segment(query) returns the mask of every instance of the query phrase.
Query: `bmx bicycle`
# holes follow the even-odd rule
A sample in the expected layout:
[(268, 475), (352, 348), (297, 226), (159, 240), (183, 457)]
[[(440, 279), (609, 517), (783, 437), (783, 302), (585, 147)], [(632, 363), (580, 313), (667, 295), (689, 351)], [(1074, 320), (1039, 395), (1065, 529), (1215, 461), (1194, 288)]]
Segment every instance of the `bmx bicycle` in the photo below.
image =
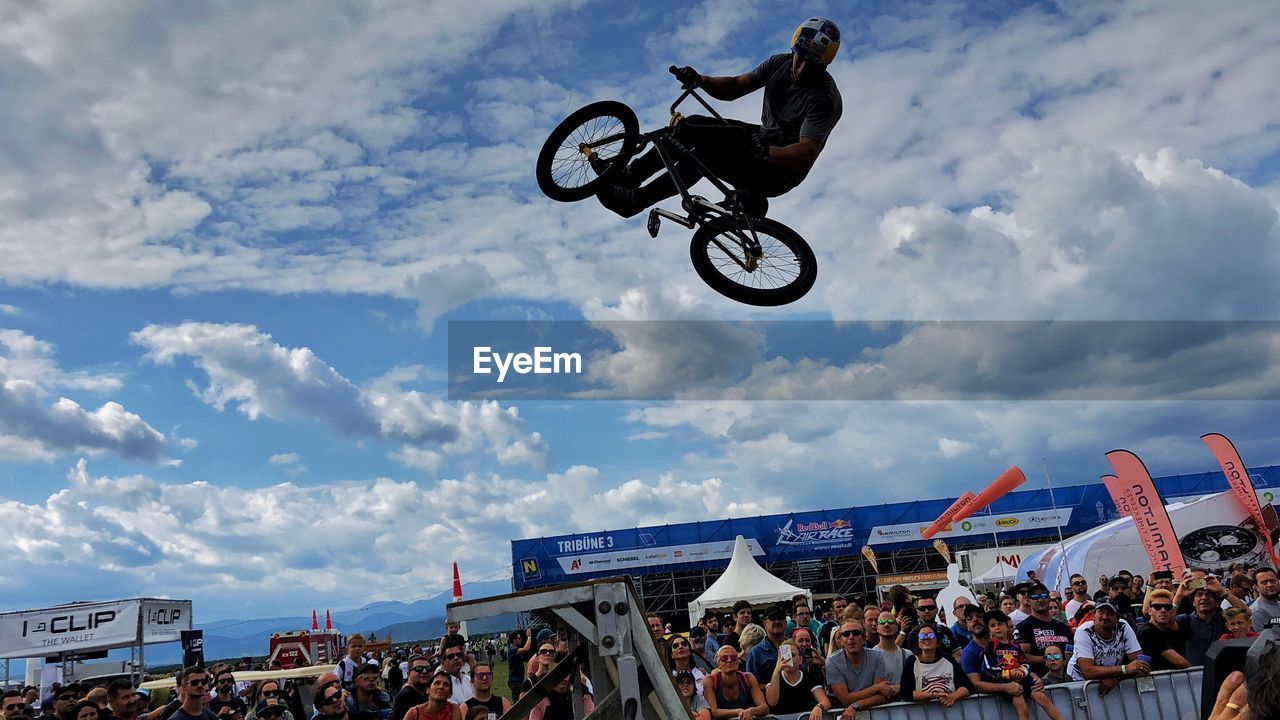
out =
[[(815, 254), (803, 238), (791, 228), (764, 216), (765, 199), (733, 190), (676, 137), (674, 129), (683, 116), (676, 109), (689, 96), (696, 100), (721, 122), (727, 121), (692, 87), (687, 87), (671, 106), (671, 122), (667, 127), (641, 134), (636, 113), (624, 103), (610, 100), (591, 103), (573, 112), (554, 129), (542, 147), (535, 164), (535, 176), (540, 189), (553, 201), (574, 202), (593, 196), (597, 189), (646, 146), (652, 144), (677, 188), (685, 215), (659, 208), (650, 209), (646, 230), (656, 239), (662, 217), (695, 231), (690, 244), (690, 260), (701, 279), (715, 291), (735, 301), (758, 306), (778, 306), (799, 300), (813, 287), (817, 271)], [(726, 197), (719, 205), (691, 192), (674, 167), (677, 162), (693, 162), (707, 180)]]

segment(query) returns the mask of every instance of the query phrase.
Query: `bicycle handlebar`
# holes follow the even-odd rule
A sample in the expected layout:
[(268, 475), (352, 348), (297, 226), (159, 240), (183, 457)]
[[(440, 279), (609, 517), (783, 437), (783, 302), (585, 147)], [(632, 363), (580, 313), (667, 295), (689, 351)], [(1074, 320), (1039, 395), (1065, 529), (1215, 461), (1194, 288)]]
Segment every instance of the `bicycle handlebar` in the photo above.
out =
[[(697, 86), (694, 85), (684, 89), (682, 93), (671, 106), (670, 110), (671, 114), (675, 114), (677, 106), (687, 97), (691, 96), (710, 112), (713, 116), (722, 122), (726, 122), (720, 114), (695, 91)], [(674, 65), (670, 65), (668, 69), (669, 73), (678, 77), (680, 68)]]

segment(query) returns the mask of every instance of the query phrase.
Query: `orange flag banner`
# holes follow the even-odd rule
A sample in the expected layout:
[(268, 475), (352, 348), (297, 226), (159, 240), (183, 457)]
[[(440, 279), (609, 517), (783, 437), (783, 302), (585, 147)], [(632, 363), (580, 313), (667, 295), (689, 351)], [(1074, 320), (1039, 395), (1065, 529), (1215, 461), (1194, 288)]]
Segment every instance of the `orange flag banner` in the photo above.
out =
[(1124, 487), (1122, 482), (1116, 475), (1102, 475), (1101, 479), (1114, 502), (1120, 515), (1124, 517), (1131, 517), (1131, 511), (1129, 507), (1128, 500), (1124, 492)]
[(1209, 447), (1217, 460), (1234, 494), (1255, 524), (1259, 535), (1265, 543), (1273, 563), (1277, 563), (1275, 550), (1258, 502), (1256, 492), (1245, 466), (1232, 442), (1222, 434), (1210, 433), (1201, 436), (1202, 441)]
[(971, 492), (966, 491), (945, 511), (931, 524), (924, 530), (921, 534), (924, 539), (930, 539), (938, 532), (942, 530), (953, 521), (955, 515), (975, 500), (978, 497)]
[(1186, 567), (1175, 533), (1162, 500), (1155, 489), (1151, 476), (1138, 456), (1126, 450), (1114, 450), (1105, 454), (1120, 481), (1121, 491), (1130, 516), (1134, 522), (1154, 570), (1170, 570), (1176, 578), (1182, 575)]
[(952, 518), (952, 522), (959, 522), (971, 516), (1026, 482), (1026, 477), (1016, 465), (1007, 470), (978, 495), (974, 501), (963, 508)]
[(864, 545), (862, 549), (862, 554), (869, 561), (875, 573), (879, 574), (878, 563), (873, 550), (869, 545)]

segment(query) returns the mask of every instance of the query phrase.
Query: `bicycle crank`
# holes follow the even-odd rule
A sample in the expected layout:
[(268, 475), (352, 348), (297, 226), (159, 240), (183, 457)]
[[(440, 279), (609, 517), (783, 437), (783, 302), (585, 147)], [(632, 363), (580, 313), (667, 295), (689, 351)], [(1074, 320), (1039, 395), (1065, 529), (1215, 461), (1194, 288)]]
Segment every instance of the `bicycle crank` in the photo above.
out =
[(748, 272), (754, 272), (758, 267), (760, 262), (763, 258), (763, 249), (759, 246), (747, 247), (745, 267)]

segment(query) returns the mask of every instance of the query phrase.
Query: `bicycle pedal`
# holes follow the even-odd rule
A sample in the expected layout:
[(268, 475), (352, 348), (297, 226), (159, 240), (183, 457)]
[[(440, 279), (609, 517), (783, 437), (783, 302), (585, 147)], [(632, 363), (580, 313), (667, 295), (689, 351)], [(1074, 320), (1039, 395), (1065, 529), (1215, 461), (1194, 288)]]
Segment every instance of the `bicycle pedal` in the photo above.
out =
[(656, 238), (659, 231), (661, 219), (656, 209), (651, 209), (648, 215), (647, 223), (646, 224), (647, 230), (651, 238)]

